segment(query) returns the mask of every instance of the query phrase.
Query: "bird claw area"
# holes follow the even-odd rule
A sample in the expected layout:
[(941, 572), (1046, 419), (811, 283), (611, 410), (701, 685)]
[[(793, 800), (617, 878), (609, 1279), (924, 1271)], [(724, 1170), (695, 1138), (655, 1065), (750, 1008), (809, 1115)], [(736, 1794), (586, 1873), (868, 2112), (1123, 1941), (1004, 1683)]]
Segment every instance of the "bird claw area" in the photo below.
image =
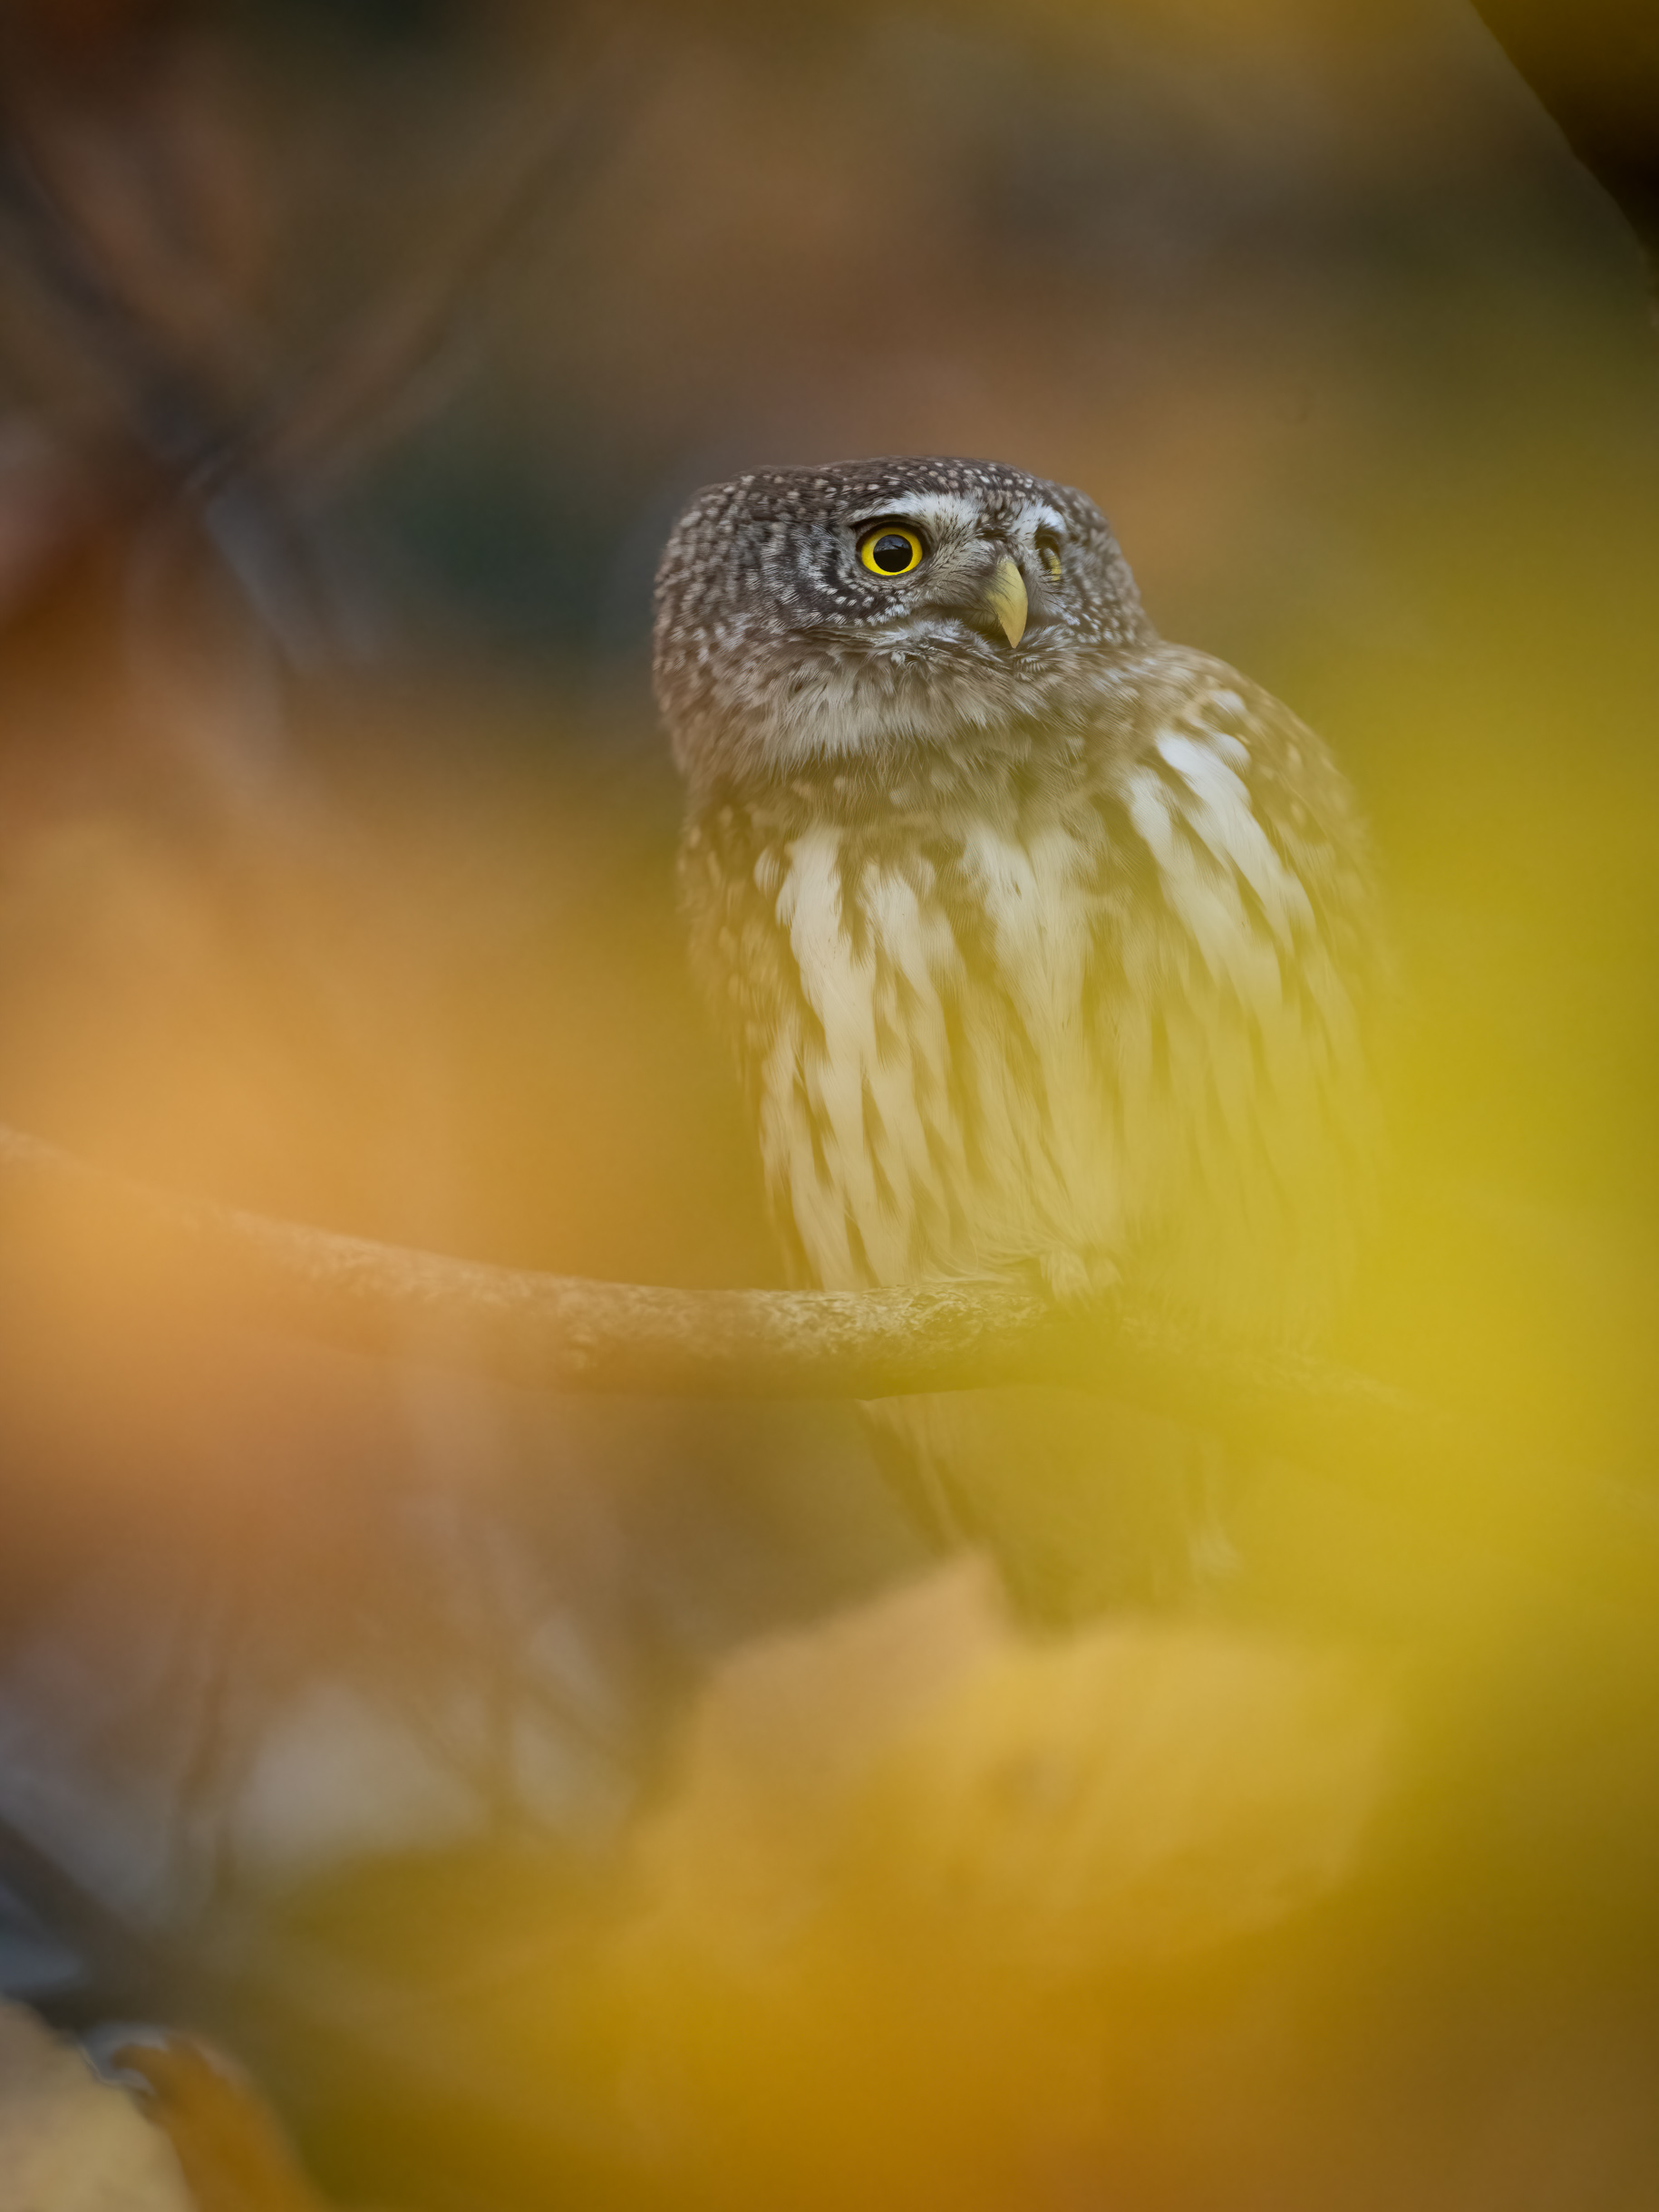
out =
[(1115, 1263), (1099, 1247), (1054, 1247), (1038, 1256), (1034, 1264), (1043, 1291), (1061, 1305), (1084, 1305), (1121, 1288), (1122, 1276)]

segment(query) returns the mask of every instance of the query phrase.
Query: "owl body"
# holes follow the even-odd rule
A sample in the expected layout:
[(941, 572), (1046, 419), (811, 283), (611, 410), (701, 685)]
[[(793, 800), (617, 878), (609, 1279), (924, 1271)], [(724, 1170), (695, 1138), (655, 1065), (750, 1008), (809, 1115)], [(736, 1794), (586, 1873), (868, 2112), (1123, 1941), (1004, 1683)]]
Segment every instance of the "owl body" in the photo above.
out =
[[(778, 1233), (796, 1280), (839, 1288), (1035, 1273), (1059, 1294), (1121, 1280), (1201, 1329), (1258, 1341), (1303, 1342), (1316, 1334), (1349, 1271), (1369, 1192), (1373, 1123), (1363, 1026), (1377, 946), (1363, 844), (1348, 792), (1320, 742), (1266, 694), (1220, 663), (1156, 639), (1102, 518), (1082, 495), (987, 463), (873, 462), (745, 480), (703, 496), (673, 539), (659, 585), (658, 688), (692, 790), (681, 870), (697, 967), (730, 1033), (749, 1095)], [(880, 1414), (888, 1459), (904, 1460), (938, 1528), (998, 1532), (987, 1498), (1064, 1501), (1039, 1551), (1104, 1547), (1140, 1562), (1082, 1575), (1081, 1587), (1132, 1586), (1144, 1566), (1146, 1530), (1125, 1526), (1123, 1448), (1074, 1405), (1047, 1428), (1029, 1392), (999, 1425), (1009, 1392), (891, 1403)], [(891, 558), (920, 543), (916, 578), (859, 580), (859, 554), (883, 529)], [(999, 1465), (975, 1479), (970, 1463), (989, 1438)]]

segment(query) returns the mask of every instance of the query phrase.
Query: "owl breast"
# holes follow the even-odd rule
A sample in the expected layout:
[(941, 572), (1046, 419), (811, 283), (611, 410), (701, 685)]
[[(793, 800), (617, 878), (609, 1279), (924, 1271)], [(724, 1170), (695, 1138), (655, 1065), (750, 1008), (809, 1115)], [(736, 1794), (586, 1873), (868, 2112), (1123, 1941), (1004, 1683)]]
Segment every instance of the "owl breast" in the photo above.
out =
[(1339, 786), (1312, 736), (1236, 678), (1193, 683), (1190, 669), (1175, 691), (1155, 683), (1099, 731), (1024, 737), (973, 762), (905, 759), (883, 774), (810, 780), (717, 803), (688, 832), (684, 872), (703, 965), (735, 1028), (776, 1218), (800, 1277), (831, 1288), (994, 1275), (1034, 1265), (1056, 1285), (1125, 1276), (1198, 1321), (1282, 1339), (1307, 1334), (1345, 1273), (1364, 1198), (1371, 1108), (1360, 1039), (1365, 894)]
[(849, 832), (830, 826), (807, 830), (785, 847), (775, 914), (798, 979), (802, 1018), (781, 1025), (760, 1067), (761, 1140), (769, 1182), (792, 1219), (815, 1280), (840, 1286), (994, 1272), (1072, 1235), (1104, 1247), (1115, 1241), (1122, 1177), (1091, 1075), (1084, 1030), (1091, 856), (1074, 833), (1053, 824), (1021, 841), (987, 820), (967, 823), (945, 864), (924, 850), (896, 857), (848, 851)]

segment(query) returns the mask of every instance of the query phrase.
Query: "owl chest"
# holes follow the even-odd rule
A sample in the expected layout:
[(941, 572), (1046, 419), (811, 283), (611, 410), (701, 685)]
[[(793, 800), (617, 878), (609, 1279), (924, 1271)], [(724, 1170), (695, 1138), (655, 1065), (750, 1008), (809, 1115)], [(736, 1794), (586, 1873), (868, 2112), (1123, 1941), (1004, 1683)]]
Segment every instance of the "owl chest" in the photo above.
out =
[(755, 802), (710, 810), (688, 833), (685, 878), (705, 975), (737, 1030), (777, 1224), (799, 1278), (840, 1287), (1004, 1271), (1020, 1261), (1101, 1256), (1189, 1315), (1283, 1339), (1307, 1334), (1348, 1273), (1370, 1198), (1378, 1136), (1363, 1016), (1373, 965), (1371, 892), (1334, 777), (1310, 733), (1207, 680), (1130, 746), (1092, 751), (1043, 796), (1004, 789), (979, 813), (941, 807), (904, 835), (897, 820), (838, 822), (833, 792), (799, 785)]
[(771, 1019), (751, 1041), (752, 1075), (769, 1188), (787, 1237), (811, 1279), (841, 1286), (991, 1271), (1063, 1240), (1110, 1242), (1117, 1188), (1095, 1044), (1087, 1016), (1094, 855), (1063, 828), (1016, 841), (985, 825), (967, 829), (946, 865), (917, 849), (861, 855), (843, 830), (810, 829), (768, 857), (761, 870), (781, 977)]

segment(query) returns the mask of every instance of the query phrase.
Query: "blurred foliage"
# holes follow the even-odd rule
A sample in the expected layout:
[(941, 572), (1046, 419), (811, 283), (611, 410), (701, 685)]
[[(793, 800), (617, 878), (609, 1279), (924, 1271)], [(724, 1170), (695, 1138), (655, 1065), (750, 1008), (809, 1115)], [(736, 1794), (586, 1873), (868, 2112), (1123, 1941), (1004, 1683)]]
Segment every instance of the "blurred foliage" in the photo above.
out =
[[(1646, 1620), (1615, 1617), (1572, 1581), (1572, 1470), (1609, 1470), (1652, 1489), (1659, 1276), (1659, 366), (1635, 240), (1465, 0), (1029, 0), (786, 11), (748, 0), (6, 0), (0, 7), (0, 1116), (136, 1171), (280, 1214), (525, 1265), (693, 1284), (771, 1281), (755, 1176), (734, 1095), (684, 978), (670, 886), (678, 796), (654, 729), (644, 674), (651, 570), (669, 519), (696, 484), (747, 466), (865, 451), (985, 452), (1080, 484), (1111, 511), (1150, 610), (1251, 672), (1327, 733), (1361, 788), (1391, 886), (1404, 988), (1392, 1076), (1399, 1169), (1387, 1230), (1339, 1348), (1356, 1363), (1478, 1412), (1563, 1469), (1561, 1577), (1521, 1575), (1502, 1546), (1503, 1496), (1470, 1495), (1457, 1540), (1288, 1470), (1271, 1470), (1246, 1510), (1251, 1578), (1218, 1635), (1293, 1637), (1395, 1669), (1402, 1744), (1383, 1807), (1329, 1896), (1109, 1994), (1113, 2121), (1074, 2080), (1100, 2059), (1102, 2013), (1072, 2012), (1015, 2064), (1019, 2006), (884, 1951), (884, 1921), (822, 2031), (813, 1991), (732, 1997), (730, 2045), (645, 1971), (639, 2048), (727, 2067), (735, 2194), (720, 2197), (718, 2141), (675, 2165), (656, 2120), (615, 2107), (569, 2013), (655, 1849), (720, 1874), (724, 1814), (695, 1836), (718, 1675), (677, 1794), (661, 1778), (676, 1713), (728, 1646), (830, 1612), (916, 1565), (915, 1547), (868, 1471), (844, 1410), (537, 1405), (507, 1392), (249, 1338), (210, 1316), (136, 1307), (117, 1278), (0, 1271), (0, 1805), (96, 1893), (227, 1965), (220, 1998), (325, 2170), (413, 2206), (741, 2199), (777, 2148), (746, 2134), (752, 2052), (786, 2146), (876, 2201), (927, 2200), (814, 2135), (962, 2017), (927, 2184), (970, 2190), (948, 2123), (960, 2086), (1050, 2062), (1086, 2149), (1009, 2181), (999, 2202), (1197, 2207), (1638, 2205), (1656, 2177), (1650, 2018), (1658, 1936), (1644, 1840), (1659, 1813), (1659, 1668)], [(1491, 0), (1486, 17), (1636, 221), (1654, 139), (1651, 18)], [(1042, 1671), (1089, 1666), (1088, 1647), (1005, 1661), (1056, 1726), (1070, 1709)], [(1188, 1721), (1142, 1750), (1173, 1789), (1208, 1739)], [(656, 1805), (626, 1875), (611, 1854), (643, 1798)], [(951, 1739), (971, 1762), (999, 1741), (975, 1714)], [(830, 1688), (849, 1727), (888, 1694)], [(1020, 1910), (1053, 1903), (1039, 1868), (1012, 1886)]]

